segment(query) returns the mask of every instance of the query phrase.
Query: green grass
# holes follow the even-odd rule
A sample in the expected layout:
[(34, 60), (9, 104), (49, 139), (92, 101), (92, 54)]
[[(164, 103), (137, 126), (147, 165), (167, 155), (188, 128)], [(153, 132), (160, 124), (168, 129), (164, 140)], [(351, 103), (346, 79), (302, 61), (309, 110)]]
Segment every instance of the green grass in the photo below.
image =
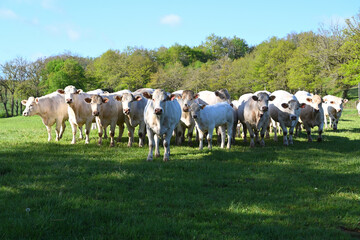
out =
[(360, 119), (355, 110), (345, 110), (337, 132), (328, 129), (324, 134), (324, 142), (307, 143), (304, 132), (296, 139), (293, 146), (282, 147), (282, 136), (277, 143), (270, 139), (266, 139), (266, 147), (251, 149), (239, 139), (230, 151), (215, 147), (210, 151), (206, 150), (200, 151), (195, 147), (171, 145), (170, 162), (163, 162), (161, 157), (146, 163), (148, 145), (141, 149), (135, 143), (133, 148), (126, 148), (126, 137), (113, 148), (109, 148), (109, 140), (105, 140), (103, 146), (96, 146), (97, 134), (92, 130), (90, 145), (85, 145), (83, 140), (74, 145), (70, 145), (71, 137), (70, 126), (66, 129), (64, 138), (59, 143), (47, 141), (47, 133), (39, 117), (0, 119), (0, 239), (351, 239), (352, 235), (341, 230), (341, 227), (358, 231), (360, 219)]

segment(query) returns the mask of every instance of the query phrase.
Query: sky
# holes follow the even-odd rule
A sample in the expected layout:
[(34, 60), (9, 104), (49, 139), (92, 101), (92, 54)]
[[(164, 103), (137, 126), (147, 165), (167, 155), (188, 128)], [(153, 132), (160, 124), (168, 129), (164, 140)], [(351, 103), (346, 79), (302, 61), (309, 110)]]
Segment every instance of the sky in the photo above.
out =
[(68, 52), (85, 57), (98, 57), (109, 49), (124, 51), (127, 47), (140, 47), (148, 49), (156, 49), (162, 46), (169, 47), (175, 44), (186, 45), (193, 47), (202, 44), (210, 34), (214, 34), (221, 37), (232, 37), (236, 36), (245, 40), (249, 46), (254, 46), (274, 36), (282, 38), (291, 33), (296, 32), (317, 31), (321, 23), (328, 27), (333, 23), (344, 24), (344, 20), (360, 13), (360, 0), (271, 0), (254, 0), (250, 1), (236, 0), (190, 0), (146, 0), (86, 0), (0, 0), (0, 65), (17, 57), (22, 57), (30, 61), (34, 61), (40, 57), (46, 57)]

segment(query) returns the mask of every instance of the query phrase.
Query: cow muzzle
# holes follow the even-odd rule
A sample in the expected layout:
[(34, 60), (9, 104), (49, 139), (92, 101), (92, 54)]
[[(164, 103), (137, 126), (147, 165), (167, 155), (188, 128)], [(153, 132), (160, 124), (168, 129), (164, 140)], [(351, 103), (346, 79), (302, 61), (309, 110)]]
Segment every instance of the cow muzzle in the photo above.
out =
[(342, 110), (341, 109), (337, 109), (337, 111), (339, 114)]
[(193, 115), (193, 118), (196, 119), (197, 117), (197, 115)]
[(29, 113), (27, 112), (23, 112), (23, 116), (29, 116)]
[(268, 111), (268, 106), (262, 106), (261, 110), (264, 112)]
[(294, 115), (293, 115), (289, 118), (292, 120), (296, 120), (298, 118)]
[(128, 108), (126, 109), (124, 109), (124, 113), (125, 115), (129, 115), (130, 113), (130, 109)]
[(66, 99), (66, 103), (68, 104), (72, 103), (72, 99)]
[(154, 111), (155, 114), (157, 115), (161, 115), (162, 113), (162, 109), (160, 108), (156, 108)]
[(94, 116), (99, 116), (100, 113), (97, 111), (95, 111), (91, 114)]

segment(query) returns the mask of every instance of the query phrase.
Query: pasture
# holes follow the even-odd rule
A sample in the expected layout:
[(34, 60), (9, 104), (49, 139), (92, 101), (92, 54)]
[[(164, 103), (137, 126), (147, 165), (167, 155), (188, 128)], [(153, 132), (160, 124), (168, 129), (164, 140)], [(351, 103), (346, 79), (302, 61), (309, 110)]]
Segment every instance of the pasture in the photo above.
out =
[[(97, 146), (97, 131), (92, 130), (89, 146), (82, 140), (71, 146), (71, 129), (68, 123), (62, 141), (48, 143), (46, 130), (39, 117), (17, 117), (0, 120), (0, 239), (287, 239), (349, 239), (360, 236), (360, 119), (355, 110), (345, 109), (337, 131), (325, 130), (323, 143), (308, 143), (304, 132), (294, 140), (294, 146), (282, 147), (282, 134), (277, 142), (266, 138), (266, 147), (256, 146), (253, 150), (238, 137), (231, 150), (221, 149), (214, 144), (213, 150), (199, 151), (197, 143), (194, 147), (182, 146), (176, 147), (172, 138), (170, 162), (162, 162), (163, 147), (160, 151), (161, 157), (146, 163), (148, 147), (138, 148), (137, 139), (132, 148), (128, 148), (126, 133), (114, 149), (109, 147), (109, 139), (105, 140), (102, 146)], [(312, 137), (316, 139), (317, 134), (315, 130)]]

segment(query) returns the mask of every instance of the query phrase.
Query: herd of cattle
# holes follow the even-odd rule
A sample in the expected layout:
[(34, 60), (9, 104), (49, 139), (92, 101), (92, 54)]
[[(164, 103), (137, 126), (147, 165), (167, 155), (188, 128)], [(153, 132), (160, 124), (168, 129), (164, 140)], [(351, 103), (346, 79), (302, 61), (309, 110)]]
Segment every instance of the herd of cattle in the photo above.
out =
[[(196, 94), (190, 90), (180, 90), (172, 93), (168, 93), (161, 89), (142, 88), (133, 92), (126, 90), (110, 93), (99, 90), (85, 92), (72, 86), (67, 86), (64, 90), (60, 89), (50, 94), (37, 98), (31, 97), (27, 100), (23, 100), (22, 104), (26, 106), (22, 116), (39, 115), (48, 131), (48, 141), (51, 141), (51, 126), (56, 123), (56, 140), (61, 139), (66, 126), (64, 121), (69, 120), (73, 132), (72, 144), (76, 144), (76, 133), (78, 128), (82, 139), (82, 128), (85, 124), (85, 143), (89, 143), (89, 135), (92, 123), (96, 123), (98, 130), (99, 139), (98, 144), (102, 143), (103, 134), (109, 125), (110, 146), (115, 146), (115, 128), (119, 125), (119, 141), (123, 134), (125, 122), (128, 130), (128, 146), (131, 147), (134, 139), (134, 130), (138, 125), (139, 146), (143, 147), (146, 135), (148, 136), (149, 148), (148, 161), (153, 160), (153, 150), (155, 146), (155, 157), (160, 156), (159, 145), (160, 138), (165, 148), (163, 161), (169, 160), (170, 150), (170, 139), (174, 134), (176, 143), (180, 145), (185, 139), (186, 129), (189, 144), (192, 144), (193, 131), (196, 129), (200, 149), (203, 149), (203, 138), (207, 135), (208, 148), (212, 149), (212, 135), (215, 127), (223, 149), (227, 133), (227, 149), (234, 141), (238, 126), (242, 124), (244, 141), (246, 141), (246, 134), (248, 130), (250, 137), (250, 147), (254, 147), (256, 142), (263, 146), (265, 145), (264, 136), (269, 134), (271, 125), (274, 132), (274, 140), (277, 141), (277, 135), (282, 129), (284, 145), (293, 144), (294, 128), (297, 132), (302, 126), (306, 129), (308, 141), (312, 141), (311, 132), (312, 127), (318, 126), (318, 141), (322, 141), (323, 127), (327, 128), (327, 117), (329, 117), (331, 127), (336, 130), (344, 105), (349, 100), (330, 95), (323, 97), (299, 90), (295, 95), (282, 90), (278, 90), (274, 92), (262, 91), (242, 95), (238, 100), (231, 101), (227, 89), (222, 89), (214, 92), (208, 91), (202, 91)], [(360, 103), (358, 109), (360, 114)]]

